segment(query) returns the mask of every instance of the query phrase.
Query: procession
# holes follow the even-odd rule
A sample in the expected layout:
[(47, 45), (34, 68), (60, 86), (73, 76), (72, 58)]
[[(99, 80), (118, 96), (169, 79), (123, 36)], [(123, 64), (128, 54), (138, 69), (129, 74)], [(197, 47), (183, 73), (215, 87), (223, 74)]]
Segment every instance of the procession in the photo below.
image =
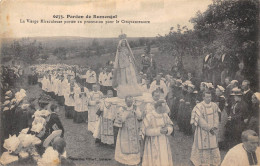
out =
[[(260, 93), (250, 90), (250, 82), (246, 80), (236, 80), (228, 75), (223, 82), (201, 82), (197, 82), (189, 72), (185, 77), (178, 68), (174, 68), (178, 74), (174, 75), (159, 73), (148, 73), (155, 63), (151, 63), (150, 57), (143, 55), (143, 70), (137, 72), (135, 58), (124, 34), (121, 34), (115, 58), (97, 72), (88, 67), (84, 68), (62, 64), (51, 65), (47, 64), (34, 65), (29, 67), (30, 72), (25, 79), (25, 84), (32, 86), (37, 86), (44, 92), (37, 98), (27, 98), (27, 91), (23, 89), (16, 91), (12, 89), (4, 92), (5, 96), (2, 109), (2, 113), (4, 129), (4, 142), (3, 146), (7, 151), (2, 154), (1, 159), (2, 164), (8, 164), (14, 162), (41, 165), (53, 165), (57, 164), (66, 165), (74, 165), (73, 161), (67, 158), (65, 146), (68, 140), (63, 139), (66, 131), (57, 112), (63, 109), (65, 118), (77, 124), (86, 123), (87, 129), (95, 140), (95, 144), (107, 145), (114, 149), (114, 159), (120, 165), (173, 165), (172, 152), (168, 137), (173, 137), (176, 129), (193, 138), (190, 160), (193, 165), (221, 165), (220, 150), (231, 150), (240, 144), (249, 142), (255, 146), (252, 151), (245, 149), (247, 153), (253, 154), (253, 158), (247, 159), (250, 164), (256, 165), (260, 155), (258, 146), (259, 122), (259, 111)], [(229, 159), (227, 155), (222, 165), (231, 165), (238, 157)], [(15, 86), (16, 81), (8, 78), (9, 88)], [(23, 74), (17, 70), (16, 74), (21, 81)], [(154, 77), (147, 77), (147, 75), (154, 75)], [(203, 61), (207, 61), (207, 55)], [(243, 67), (240, 61), (238, 65)]]
[[(44, 2), (17, 4), (12, 2), (0, 3), (1, 15), (0, 23), (6, 26), (0, 29), (0, 140), (0, 166), (75, 166), (89, 165), (98, 166), (213, 166), (251, 166), (260, 165), (260, 132), (259, 117), (260, 105), (259, 76), (260, 72), (259, 45), (259, 1), (253, 0), (171, 1), (146, 1), (135, 2), (131, 1), (117, 2), (111, 1), (101, 2)], [(15, 18), (11, 13), (18, 13), (20, 19)], [(11, 25), (18, 28), (10, 29)]]

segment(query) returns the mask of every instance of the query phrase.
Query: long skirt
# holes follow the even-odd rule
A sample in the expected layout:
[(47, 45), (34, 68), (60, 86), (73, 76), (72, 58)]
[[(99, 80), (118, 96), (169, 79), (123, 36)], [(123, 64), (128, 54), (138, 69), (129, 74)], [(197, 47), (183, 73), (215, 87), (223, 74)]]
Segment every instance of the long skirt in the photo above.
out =
[(81, 112), (74, 111), (73, 120), (73, 122), (78, 123), (82, 123), (86, 122), (87, 117), (88, 113), (87, 111)]
[(74, 106), (65, 106), (65, 117), (69, 119), (72, 119), (73, 118), (74, 110)]
[(184, 116), (185, 103), (181, 102), (179, 106), (178, 112), (178, 116), (177, 123), (180, 131), (184, 131), (184, 121), (183, 121), (185, 114)]
[(96, 125), (93, 133), (93, 137), (96, 139), (101, 139), (101, 120), (102, 122), (101, 117), (99, 117), (98, 122), (97, 120)]
[(221, 120), (219, 124), (218, 139), (219, 142), (221, 142), (225, 141), (225, 130), (226, 132), (225, 124), (226, 126), (228, 116), (225, 109), (221, 112)]
[(88, 115), (88, 130), (92, 132), (93, 133), (94, 133), (96, 126), (96, 124), (99, 119), (97, 114), (96, 113), (98, 108), (96, 107), (98, 106), (89, 106)]

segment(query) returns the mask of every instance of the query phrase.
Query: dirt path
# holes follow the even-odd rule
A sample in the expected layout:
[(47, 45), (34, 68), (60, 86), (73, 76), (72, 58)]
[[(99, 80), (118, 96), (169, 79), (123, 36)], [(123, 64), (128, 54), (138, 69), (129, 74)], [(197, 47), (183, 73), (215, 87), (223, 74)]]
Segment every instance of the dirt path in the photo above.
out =
[[(66, 151), (67, 149), (67, 154), (77, 165), (100, 166), (107, 165), (105, 166), (110, 166), (116, 165), (114, 158), (114, 148), (104, 145), (96, 144), (91, 132), (87, 131), (87, 123), (78, 124), (74, 123), (72, 119), (66, 119), (65, 114), (64, 107), (60, 107), (60, 112), (58, 113), (64, 127), (65, 131), (65, 139), (67, 144)], [(172, 152), (174, 165), (183, 166), (190, 165), (189, 157), (191, 152), (192, 142), (192, 137), (184, 135), (183, 133), (178, 131), (178, 127), (175, 125), (175, 137), (170, 136), (169, 141), (171, 145)], [(43, 91), (37, 86), (31, 86), (27, 89), (28, 95), (30, 98), (39, 96)], [(223, 157), (226, 152), (221, 150), (221, 156)], [(55, 101), (51, 101), (55, 103)]]

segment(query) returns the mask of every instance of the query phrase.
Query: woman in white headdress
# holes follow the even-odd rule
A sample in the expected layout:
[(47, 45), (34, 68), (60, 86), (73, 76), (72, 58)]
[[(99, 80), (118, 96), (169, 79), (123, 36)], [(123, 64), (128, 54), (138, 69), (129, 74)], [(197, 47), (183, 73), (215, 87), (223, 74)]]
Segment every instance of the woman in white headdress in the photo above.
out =
[(117, 88), (117, 91), (118, 97), (123, 98), (128, 95), (134, 96), (138, 96), (142, 94), (140, 85), (138, 85), (137, 78), (138, 76), (136, 66), (136, 62), (131, 49), (126, 39), (125, 40), (126, 36), (127, 35), (123, 34), (119, 36), (121, 39), (119, 42), (117, 49), (114, 67), (113, 82), (113, 87)]

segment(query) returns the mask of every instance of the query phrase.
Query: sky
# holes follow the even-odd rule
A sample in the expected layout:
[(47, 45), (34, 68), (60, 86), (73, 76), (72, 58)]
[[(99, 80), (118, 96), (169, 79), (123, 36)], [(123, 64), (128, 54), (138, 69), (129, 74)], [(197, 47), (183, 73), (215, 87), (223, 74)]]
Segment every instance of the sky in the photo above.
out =
[[(159, 34), (164, 35), (168, 33), (171, 27), (176, 27), (177, 24), (184, 25), (191, 29), (193, 28), (193, 25), (189, 22), (190, 18), (194, 17), (198, 11), (204, 12), (212, 1), (213, 0), (72, 0), (15, 0), (2, 0), (0, 8), (0, 37), (36, 37), (65, 36), (75, 36), (97, 38), (117, 37), (121, 32), (126, 33), (128, 37), (154, 37)], [(102, 16), (111, 15), (117, 15), (116, 19), (104, 19), (85, 18), (86, 15), (98, 15)], [(130, 24), (122, 23), (121, 20), (138, 21), (150, 21), (150, 24)], [(40, 19), (62, 21), (62, 24), (46, 23), (40, 23)], [(81, 15), (85, 17), (82, 19), (76, 19), (66, 18), (67, 15)], [(101, 23), (84, 24), (84, 21), (100, 21), (101, 19), (105, 22), (100, 24)], [(82, 23), (74, 23), (64, 24), (65, 21), (82, 21)], [(65, 17), (64, 19), (53, 18), (54, 15), (61, 15)], [(27, 18), (39, 22), (35, 24), (27, 22)], [(115, 21), (113, 23), (105, 24), (106, 21)], [(120, 23), (115, 23), (118, 20)]]

